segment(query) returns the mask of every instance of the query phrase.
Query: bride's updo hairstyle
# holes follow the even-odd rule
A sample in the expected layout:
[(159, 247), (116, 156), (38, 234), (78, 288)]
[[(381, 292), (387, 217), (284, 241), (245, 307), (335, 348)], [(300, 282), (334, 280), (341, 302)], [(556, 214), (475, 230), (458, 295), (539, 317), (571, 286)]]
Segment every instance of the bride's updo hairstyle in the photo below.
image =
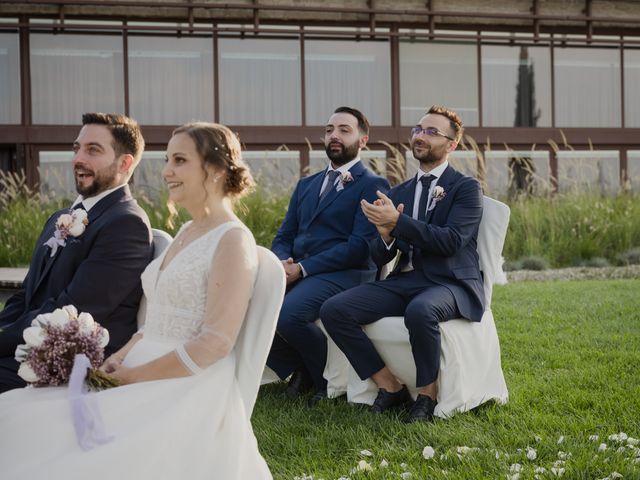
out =
[[(248, 167), (242, 159), (240, 142), (237, 137), (229, 128), (222, 124), (202, 122), (193, 122), (182, 125), (172, 132), (172, 136), (181, 133), (186, 133), (194, 142), (197, 150), (203, 161), (203, 169), (207, 164), (225, 172), (223, 190), (226, 195), (233, 198), (239, 198), (252, 189), (255, 184)], [(205, 168), (205, 175), (209, 175)]]

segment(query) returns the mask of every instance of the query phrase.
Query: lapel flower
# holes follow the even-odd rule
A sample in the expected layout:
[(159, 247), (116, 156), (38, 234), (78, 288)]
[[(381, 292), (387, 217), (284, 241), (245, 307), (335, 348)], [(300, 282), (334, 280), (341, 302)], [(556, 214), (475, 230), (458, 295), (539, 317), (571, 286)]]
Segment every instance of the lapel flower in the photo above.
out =
[(336, 191), (339, 192), (344, 189), (345, 184), (350, 182), (353, 181), (353, 177), (351, 173), (348, 171), (340, 174), (340, 181), (336, 187)]
[(429, 211), (434, 209), (437, 203), (446, 197), (446, 193), (442, 186), (437, 185), (434, 189), (432, 198), (428, 209)]
[(56, 228), (52, 237), (47, 240), (43, 245), (51, 247), (50, 257), (54, 257), (58, 248), (66, 246), (66, 242), (67, 238), (72, 237), (74, 238), (79, 236), (84, 232), (86, 227), (88, 224), (87, 212), (82, 209), (76, 209), (67, 213), (61, 214), (56, 221)]

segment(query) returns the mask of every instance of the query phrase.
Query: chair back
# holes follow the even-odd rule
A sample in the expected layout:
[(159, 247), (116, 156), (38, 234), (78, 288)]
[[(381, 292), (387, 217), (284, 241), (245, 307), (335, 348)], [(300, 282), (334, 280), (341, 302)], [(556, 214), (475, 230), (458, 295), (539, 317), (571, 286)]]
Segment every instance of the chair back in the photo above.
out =
[[(152, 228), (153, 259), (155, 259), (169, 246), (173, 239), (170, 234), (160, 229)], [(140, 330), (144, 323), (146, 314), (146, 299), (143, 293), (139, 306), (137, 314), (137, 326)]]
[(275, 332), (277, 320), (284, 297), (286, 284), (285, 273), (280, 262), (276, 256), (264, 247), (257, 246), (259, 265), (253, 293), (245, 319), (235, 345), (236, 365), (236, 374), (248, 419), (250, 417), (254, 407), (266, 362)]
[(510, 213), (510, 209), (506, 204), (486, 196), (483, 196), (483, 215), (479, 227), (477, 247), (479, 258), (480, 270), (483, 272), (485, 296), (487, 309), (489, 309), (491, 304), (493, 286), (502, 268), (502, 253), (508, 228)]

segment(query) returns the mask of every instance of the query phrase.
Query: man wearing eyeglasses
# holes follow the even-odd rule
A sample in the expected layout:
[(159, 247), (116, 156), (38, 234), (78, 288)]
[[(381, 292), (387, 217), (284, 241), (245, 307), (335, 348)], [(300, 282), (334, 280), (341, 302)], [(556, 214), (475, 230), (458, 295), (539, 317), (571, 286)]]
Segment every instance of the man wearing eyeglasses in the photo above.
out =
[(448, 155), (455, 150), (463, 134), (463, 125), (457, 113), (440, 106), (433, 106), (411, 131), (411, 146), (413, 155), (421, 164), (416, 176), (392, 189), (388, 195), (378, 192), (378, 199), (371, 203), (363, 199), (361, 203), (365, 215), (376, 227), (379, 235), (371, 243), (372, 257), (379, 268), (399, 256), (397, 263), (386, 279), (361, 285), (333, 297), (323, 305), (320, 315), (326, 330), (348, 358), (361, 379), (371, 378), (380, 389), (371, 409), (378, 414), (392, 408), (409, 405), (412, 400), (406, 385), (401, 385), (383, 361), (361, 326), (389, 316), (404, 316), (417, 372), (416, 385), (419, 394), (408, 415), (406, 422), (428, 421), (432, 419), (437, 400), (436, 382), (440, 364), (440, 322), (462, 317), (472, 321), (480, 321), (484, 311), (484, 294), (476, 247), (479, 224), (482, 216), (482, 192), (478, 181), (455, 170), (448, 162)]

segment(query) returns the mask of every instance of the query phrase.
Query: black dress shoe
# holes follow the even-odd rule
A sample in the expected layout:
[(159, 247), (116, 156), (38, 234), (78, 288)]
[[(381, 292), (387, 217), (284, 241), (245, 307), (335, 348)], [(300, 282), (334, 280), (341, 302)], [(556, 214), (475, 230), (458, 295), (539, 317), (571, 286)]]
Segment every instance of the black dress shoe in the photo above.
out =
[(324, 390), (319, 390), (314, 393), (314, 395), (310, 397), (308, 401), (308, 405), (309, 407), (313, 407), (323, 400), (327, 398), (327, 393), (326, 389)]
[(430, 422), (433, 420), (434, 412), (437, 402), (426, 395), (419, 394), (406, 419), (405, 418), (405, 423), (422, 422)]
[(402, 385), (402, 389), (397, 392), (389, 392), (382, 388), (380, 388), (377, 396), (370, 410), (375, 413), (381, 413), (391, 408), (402, 407), (408, 405), (412, 400), (411, 396), (406, 386), (407, 385)]
[(313, 382), (310, 375), (306, 369), (299, 369), (294, 372), (289, 380), (288, 385), (285, 391), (286, 395), (292, 398), (297, 397), (311, 390), (313, 386)]

